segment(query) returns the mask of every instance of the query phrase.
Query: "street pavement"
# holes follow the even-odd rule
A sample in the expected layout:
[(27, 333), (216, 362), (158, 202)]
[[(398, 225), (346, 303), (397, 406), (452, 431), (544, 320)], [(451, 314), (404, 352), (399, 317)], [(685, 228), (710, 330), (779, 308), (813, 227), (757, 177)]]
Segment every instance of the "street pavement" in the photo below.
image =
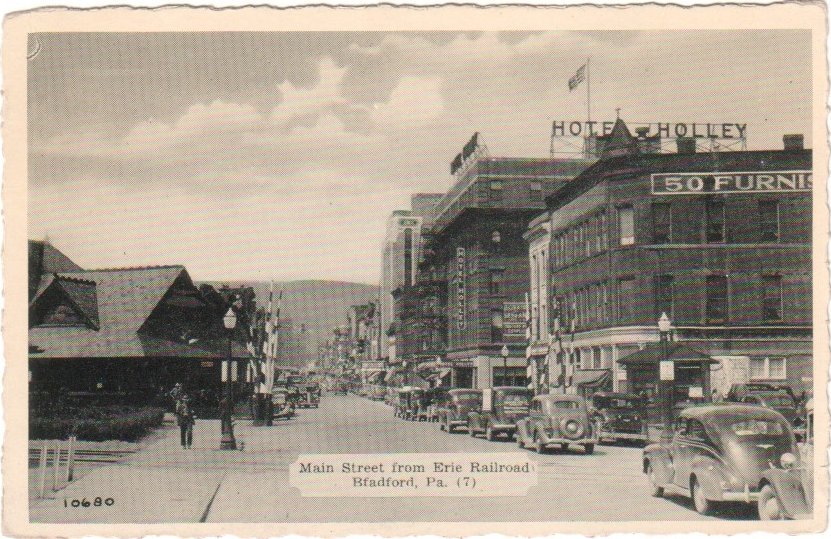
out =
[[(96, 469), (51, 498), (31, 503), (30, 512), (32, 522), (250, 522), (384, 522), (407, 521), (439, 522), (470, 521), (675, 521), (726, 518), (755, 519), (753, 510), (740, 506), (727, 506), (713, 518), (698, 515), (685, 497), (653, 498), (641, 468), (641, 448), (601, 445), (589, 456), (578, 450), (539, 455), (521, 449), (513, 442), (470, 438), (466, 433), (446, 434), (435, 423), (409, 422), (394, 417), (391, 407), (353, 395), (335, 396), (325, 394), (318, 409), (301, 409), (292, 420), (276, 422), (273, 427), (253, 427), (249, 421), (237, 421), (235, 432), (241, 451), (219, 451), (220, 427), (216, 420), (197, 421), (193, 449), (185, 450), (178, 445), (178, 430), (172, 427), (163, 438), (122, 463)], [(289, 485), (288, 468), (301, 454), (428, 453), (491, 453), (495, 452), (523, 452), (539, 465), (538, 483), (524, 497), (464, 497), (326, 498), (302, 497), (297, 489)], [(64, 499), (107, 496), (116, 502), (109, 508), (64, 508)]]

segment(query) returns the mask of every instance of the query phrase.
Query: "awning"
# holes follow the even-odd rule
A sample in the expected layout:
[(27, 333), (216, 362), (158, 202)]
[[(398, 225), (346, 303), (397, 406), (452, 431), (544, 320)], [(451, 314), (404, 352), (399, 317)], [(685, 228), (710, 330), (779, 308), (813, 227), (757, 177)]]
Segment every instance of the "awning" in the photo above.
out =
[(420, 374), (426, 371), (431, 370), (436, 370), (440, 368), (439, 362), (435, 361), (427, 361), (420, 363), (416, 366), (415, 370)]
[(438, 373), (438, 378), (444, 378), (450, 375), (453, 369), (449, 368), (441, 368)]
[(646, 345), (644, 349), (633, 353), (618, 360), (618, 363), (626, 366), (633, 365), (640, 365), (657, 364), (663, 360), (669, 360), (678, 363), (678, 362), (712, 364), (717, 364), (718, 361), (709, 356), (680, 343), (667, 343), (665, 356), (662, 343), (650, 343)]
[(588, 388), (601, 387), (610, 380), (610, 369), (581, 369), (574, 372), (573, 377), (572, 384), (576, 386)]

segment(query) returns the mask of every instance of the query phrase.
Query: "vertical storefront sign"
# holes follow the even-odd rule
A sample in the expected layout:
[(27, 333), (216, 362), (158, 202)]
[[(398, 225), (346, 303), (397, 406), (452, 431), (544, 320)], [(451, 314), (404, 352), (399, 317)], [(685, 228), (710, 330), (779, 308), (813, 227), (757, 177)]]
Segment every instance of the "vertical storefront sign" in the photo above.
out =
[(464, 247), (458, 247), (456, 251), (457, 257), (457, 273), (456, 277), (457, 285), (457, 327), (461, 330), (465, 328), (466, 308), (466, 251)]

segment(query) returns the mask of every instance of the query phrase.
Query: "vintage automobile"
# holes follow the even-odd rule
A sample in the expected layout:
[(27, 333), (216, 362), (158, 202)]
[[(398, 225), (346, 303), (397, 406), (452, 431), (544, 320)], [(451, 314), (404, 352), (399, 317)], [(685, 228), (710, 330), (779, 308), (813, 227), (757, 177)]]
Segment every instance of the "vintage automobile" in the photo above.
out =
[(769, 408), (775, 410), (783, 415), (790, 422), (792, 426), (801, 423), (801, 418), (798, 417), (797, 406), (795, 400), (786, 391), (755, 391), (745, 395), (737, 402)]
[(294, 404), (290, 398), (289, 392), (287, 388), (279, 386), (275, 386), (272, 390), (272, 398), (273, 408), (272, 419), (288, 419), (294, 416), (295, 412), (295, 408)]
[(590, 415), (594, 428), (594, 432), (599, 442), (606, 440), (612, 441), (625, 440), (644, 442), (648, 439), (645, 403), (643, 398), (635, 394), (606, 392), (597, 392), (591, 398)]
[(531, 399), (533, 395), (532, 390), (522, 387), (501, 386), (482, 390), (482, 406), (472, 410), (468, 414), (467, 426), (469, 435), (473, 437), (482, 433), (488, 441), (493, 441), (498, 434), (505, 434), (510, 440), (515, 435), (518, 421), (527, 416)]
[(337, 381), (332, 384), (331, 388), (331, 392), (334, 394), (347, 395), (347, 384), (342, 381)]
[(436, 404), (441, 400), (442, 396), (446, 393), (446, 389), (440, 388), (430, 388), (423, 391), (418, 400), (418, 407), (415, 414), (415, 420), (431, 422), (437, 421), (438, 417)]
[(813, 411), (813, 399), (805, 404), (806, 416), (804, 423), (806, 428), (804, 443), (798, 444), (798, 454), (784, 453), (780, 459), (780, 467), (773, 467), (763, 472), (759, 486), (758, 514), (761, 520), (808, 519), (812, 518), (814, 489), (813, 482), (813, 436), (814, 432)]
[(585, 400), (581, 396), (560, 394), (547, 394), (534, 397), (527, 417), (517, 422), (517, 444), (521, 447), (532, 447), (539, 453), (545, 453), (553, 444), (559, 444), (563, 450), (572, 445), (582, 445), (586, 454), (593, 454), (597, 439)]
[(394, 412), (395, 416), (407, 420), (414, 420), (417, 412), (419, 399), (424, 389), (409, 386), (405, 386), (398, 390), (398, 398)]
[(653, 487), (653, 495), (660, 498), (667, 489), (691, 496), (695, 510), (703, 514), (711, 513), (718, 501), (756, 503), (759, 497), (759, 487), (763, 471), (781, 465), (783, 454), (796, 452), (795, 440), (790, 424), (781, 414), (771, 409), (741, 404), (721, 404), (686, 408), (675, 423), (671, 440), (649, 445), (644, 449), (642, 467)]
[(467, 427), (468, 417), (470, 413), (477, 410), (481, 407), (482, 399), (482, 391), (477, 389), (450, 389), (438, 406), (438, 421), (441, 429), (449, 433), (453, 433), (457, 427)]
[(298, 387), (300, 390), (300, 398), (298, 402), (298, 407), (307, 408), (316, 408), (319, 406), (321, 390), (320, 389), (320, 385), (316, 382), (308, 382)]

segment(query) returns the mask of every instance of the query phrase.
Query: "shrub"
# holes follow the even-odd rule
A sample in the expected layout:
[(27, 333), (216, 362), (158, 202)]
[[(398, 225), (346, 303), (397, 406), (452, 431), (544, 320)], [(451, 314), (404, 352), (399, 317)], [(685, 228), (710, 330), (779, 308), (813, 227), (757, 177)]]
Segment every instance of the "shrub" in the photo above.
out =
[(162, 424), (164, 413), (162, 408), (115, 405), (117, 406), (93, 407), (82, 409), (65, 409), (58, 415), (41, 415), (34, 417), (30, 416), (29, 427), (29, 439), (66, 439), (74, 433), (79, 440), (96, 441), (117, 440), (134, 442)]

